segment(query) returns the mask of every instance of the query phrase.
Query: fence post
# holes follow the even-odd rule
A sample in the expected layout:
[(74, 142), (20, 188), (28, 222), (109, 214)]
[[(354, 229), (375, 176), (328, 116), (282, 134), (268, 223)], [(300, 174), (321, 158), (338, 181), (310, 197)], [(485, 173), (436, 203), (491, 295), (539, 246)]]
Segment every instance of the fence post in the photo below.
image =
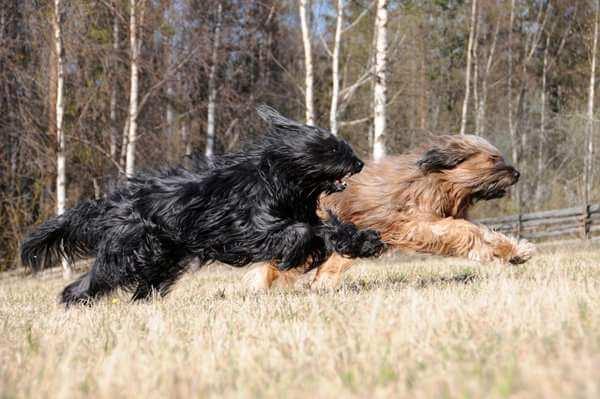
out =
[(591, 224), (591, 207), (589, 204), (585, 204), (584, 206), (582, 218), (583, 224), (583, 238), (589, 240), (591, 237), (591, 228), (590, 230)]

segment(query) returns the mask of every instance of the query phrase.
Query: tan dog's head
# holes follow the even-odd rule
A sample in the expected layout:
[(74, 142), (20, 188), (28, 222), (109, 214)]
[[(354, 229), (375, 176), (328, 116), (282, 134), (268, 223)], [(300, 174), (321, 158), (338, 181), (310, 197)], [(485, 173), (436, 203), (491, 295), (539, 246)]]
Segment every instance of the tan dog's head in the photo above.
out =
[(506, 193), (507, 189), (518, 181), (520, 174), (514, 167), (507, 164), (499, 150), (484, 139), (478, 136), (468, 135), (438, 136), (423, 149), (417, 160), (417, 166), (424, 175), (437, 174), (441, 182), (449, 184), (458, 188), (453, 194), (462, 198), (455, 198), (455, 200), (462, 200), (467, 199), (473, 202), (480, 200), (488, 200), (503, 197)]

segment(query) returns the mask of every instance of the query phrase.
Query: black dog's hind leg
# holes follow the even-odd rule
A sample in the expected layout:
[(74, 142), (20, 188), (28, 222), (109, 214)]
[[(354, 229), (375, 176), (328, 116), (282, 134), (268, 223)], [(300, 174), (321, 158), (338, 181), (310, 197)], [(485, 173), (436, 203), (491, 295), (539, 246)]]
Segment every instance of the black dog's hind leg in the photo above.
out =
[(75, 281), (64, 288), (61, 294), (60, 299), (67, 307), (76, 304), (91, 304), (96, 300), (112, 291), (113, 287), (97, 275), (93, 268), (91, 271), (81, 276)]
[(98, 252), (93, 264), (91, 271), (85, 274), (75, 281), (64, 288), (61, 295), (61, 302), (68, 306), (75, 304), (91, 304), (100, 298), (108, 294), (118, 287), (129, 287), (135, 281), (131, 271), (131, 267), (132, 261), (135, 257), (135, 246), (124, 246), (125, 243), (131, 242), (132, 236), (122, 236), (116, 235), (102, 241), (98, 248)]
[(137, 286), (132, 296), (132, 301), (146, 300), (151, 298), (153, 294), (167, 295), (170, 289), (180, 276), (186, 270), (189, 258), (189, 254), (183, 250), (183, 246), (173, 242), (163, 236), (160, 240), (155, 234), (150, 234), (145, 237), (143, 244), (137, 252), (135, 268), (136, 274)]
[[(166, 267), (165, 271), (156, 275), (144, 277), (144, 279), (140, 280), (132, 296), (132, 301), (149, 300), (154, 294), (158, 294), (164, 297), (169, 293), (172, 286), (177, 280), (181, 274), (185, 271), (185, 267), (181, 266), (163, 264), (162, 267)], [(159, 264), (154, 267), (161, 267)]]

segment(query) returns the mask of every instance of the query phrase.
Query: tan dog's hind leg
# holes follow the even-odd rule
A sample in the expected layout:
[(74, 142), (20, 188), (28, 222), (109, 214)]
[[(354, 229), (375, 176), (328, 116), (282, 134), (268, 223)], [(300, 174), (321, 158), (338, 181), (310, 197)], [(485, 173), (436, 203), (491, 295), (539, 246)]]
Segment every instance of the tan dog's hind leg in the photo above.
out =
[(480, 226), (463, 219), (446, 218), (438, 220), (413, 221), (399, 225), (396, 229), (386, 232), (383, 237), (387, 244), (400, 249), (409, 249), (421, 252), (449, 256), (459, 256), (482, 262), (498, 261), (504, 263), (522, 263), (530, 259), (535, 251), (535, 247), (525, 240), (518, 240), (490, 230), (484, 226)]
[(335, 253), (327, 260), (327, 261), (318, 267), (316, 274), (311, 284), (311, 288), (319, 289), (324, 288), (328, 289), (335, 288), (339, 283), (341, 279), (341, 274), (350, 268), (352, 264), (352, 260), (341, 256)]
[(256, 291), (265, 291), (271, 288), (274, 282), (278, 279), (282, 284), (282, 285), (290, 287), (294, 285), (301, 273), (296, 270), (291, 270), (283, 272), (278, 269), (275, 263), (265, 263), (252, 269), (246, 273), (243, 279), (244, 284), (249, 288)]

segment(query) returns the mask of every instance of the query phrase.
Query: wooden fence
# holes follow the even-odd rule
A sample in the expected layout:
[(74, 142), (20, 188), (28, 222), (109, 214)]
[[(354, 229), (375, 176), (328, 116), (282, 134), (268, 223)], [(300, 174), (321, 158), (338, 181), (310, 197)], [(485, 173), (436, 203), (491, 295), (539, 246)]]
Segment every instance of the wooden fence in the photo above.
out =
[(600, 204), (589, 205), (563, 209), (500, 217), (494, 218), (480, 219), (477, 222), (485, 225), (497, 231), (507, 234), (532, 240), (537, 240), (549, 238), (565, 238), (569, 237), (590, 238), (600, 232)]

